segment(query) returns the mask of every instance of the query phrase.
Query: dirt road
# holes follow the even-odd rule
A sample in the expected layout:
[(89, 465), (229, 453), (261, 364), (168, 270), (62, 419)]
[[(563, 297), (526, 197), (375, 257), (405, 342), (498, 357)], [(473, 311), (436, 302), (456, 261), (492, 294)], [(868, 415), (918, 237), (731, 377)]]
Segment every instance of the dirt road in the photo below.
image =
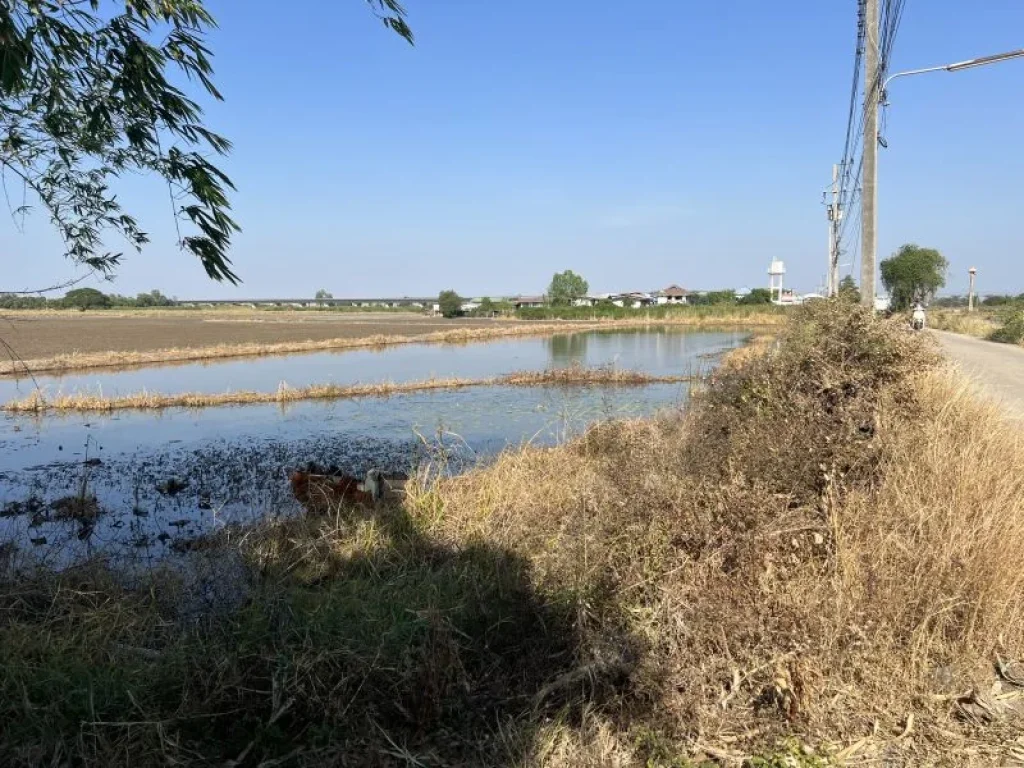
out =
[(948, 356), (960, 365), (961, 369), (975, 381), (981, 391), (1002, 403), (1008, 414), (1017, 419), (1024, 420), (1024, 348), (1006, 344), (1001, 344), (950, 333), (933, 331)]

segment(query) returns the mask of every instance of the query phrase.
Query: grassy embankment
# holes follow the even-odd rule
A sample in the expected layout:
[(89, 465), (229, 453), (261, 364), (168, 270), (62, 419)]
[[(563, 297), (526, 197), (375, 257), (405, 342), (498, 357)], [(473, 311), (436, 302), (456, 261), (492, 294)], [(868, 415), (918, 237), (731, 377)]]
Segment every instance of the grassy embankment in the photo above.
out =
[(782, 319), (789, 309), (768, 304), (758, 305), (742, 305), (730, 303), (707, 305), (667, 305), (639, 308), (628, 308), (611, 305), (603, 305), (591, 307), (548, 307), (520, 309), (516, 314), (519, 318), (529, 320), (572, 320), (581, 321), (643, 318), (650, 321), (685, 322), (696, 324), (742, 324), (746, 319), (755, 324), (770, 323), (772, 317)]
[(192, 393), (166, 394), (145, 391), (127, 395), (108, 397), (97, 394), (79, 393), (48, 397), (36, 389), (27, 397), (0, 405), (0, 412), (17, 413), (71, 412), (80, 411), (107, 412), (119, 410), (155, 410), (171, 408), (197, 408), (232, 405), (281, 404), (315, 400), (337, 400), (367, 397), (385, 397), (416, 392), (495, 386), (641, 386), (662, 383), (683, 383), (695, 377), (682, 375), (659, 376), (611, 367), (586, 368), (580, 365), (564, 368), (517, 372), (495, 377), (477, 379), (457, 378), (438, 378), (400, 383), (392, 382), (347, 385), (323, 384), (294, 388), (283, 385), (273, 392), (237, 391), (222, 393)]
[(1016, 344), (1024, 344), (1024, 310), (1013, 306), (996, 310), (981, 310), (971, 313), (961, 309), (936, 309), (929, 312), (929, 323), (932, 328), (1003, 343)]
[(415, 483), (403, 505), (274, 523), (205, 540), (196, 556), (221, 565), (234, 550), (245, 564), (248, 598), (196, 616), (185, 610), (179, 578), (160, 573), (138, 590), (125, 590), (98, 565), (59, 575), (24, 577), (0, 593), (0, 751), (8, 765), (355, 765), (646, 766), (735, 765), (757, 754), (771, 755), (753, 766), (822, 766), (845, 760), (891, 764), (1006, 765), (1021, 747), (1014, 689), (992, 690), (994, 660), (1024, 658), (1024, 459), (1020, 434), (973, 396), (898, 324), (876, 321), (855, 308), (824, 302), (807, 311), (771, 351), (719, 376), (685, 415), (602, 424), (562, 448), (512, 450), (488, 467), (430, 484)]
[(460, 328), (423, 334), (338, 338), (272, 343), (227, 344), (139, 351), (111, 351), (81, 354), (71, 353), (48, 358), (0, 361), (0, 375), (39, 373), (56, 373), (93, 368), (134, 366), (191, 362), (217, 359), (288, 354), (363, 348), (375, 348), (414, 343), (439, 343), (458, 344), (480, 342), (509, 337), (546, 336), (576, 332), (638, 328), (659, 325), (691, 327), (773, 327), (784, 323), (784, 316), (777, 312), (696, 311), (703, 308), (677, 308), (674, 312), (653, 314), (635, 311), (628, 317), (569, 322), (538, 322), (532, 321), (481, 328)]

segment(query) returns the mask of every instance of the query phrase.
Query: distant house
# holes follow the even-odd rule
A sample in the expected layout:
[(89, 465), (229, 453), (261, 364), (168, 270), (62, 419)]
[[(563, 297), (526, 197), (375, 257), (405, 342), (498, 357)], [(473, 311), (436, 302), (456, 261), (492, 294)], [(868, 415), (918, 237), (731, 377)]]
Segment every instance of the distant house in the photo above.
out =
[(688, 298), (689, 292), (674, 283), (656, 294), (656, 303), (659, 305), (683, 305), (688, 303)]
[(511, 301), (516, 309), (531, 308), (538, 308), (546, 305), (545, 297), (541, 296), (520, 296), (515, 298)]
[(599, 300), (598, 298), (594, 297), (584, 296), (573, 300), (573, 306), (580, 307), (591, 307), (595, 305)]
[(803, 302), (802, 298), (795, 293), (792, 289), (780, 289), (779, 298), (773, 301), (773, 304), (781, 306), (793, 306), (802, 304)]
[(471, 312), (479, 308), (482, 303), (482, 299), (472, 299), (464, 301), (461, 305), (461, 310), (464, 312)]
[(650, 306), (656, 303), (656, 299), (648, 293), (640, 292), (628, 292), (626, 293), (609, 295), (607, 298), (615, 305), (621, 307), (637, 307)]

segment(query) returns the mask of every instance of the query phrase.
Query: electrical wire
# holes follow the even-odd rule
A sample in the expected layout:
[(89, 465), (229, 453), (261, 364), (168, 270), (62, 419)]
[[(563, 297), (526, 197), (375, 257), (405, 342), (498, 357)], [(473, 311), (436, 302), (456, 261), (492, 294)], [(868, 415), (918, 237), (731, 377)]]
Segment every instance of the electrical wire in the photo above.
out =
[[(841, 254), (848, 237), (860, 232), (860, 219), (859, 210), (863, 164), (861, 147), (867, 110), (872, 107), (868, 100), (881, 98), (880, 88), (888, 72), (895, 43), (905, 11), (906, 0), (881, 0), (878, 40), (868, 40), (866, 33), (866, 0), (858, 0), (858, 25), (853, 78), (841, 169), (838, 205), (843, 217), (837, 236), (837, 249)], [(865, 45), (877, 45), (879, 66), (874, 83), (861, 82), (861, 75)], [(887, 116), (883, 108), (879, 136), (884, 136)], [(856, 117), (856, 105), (863, 94), (863, 107), (858, 121)], [(854, 246), (859, 257), (859, 235)]]

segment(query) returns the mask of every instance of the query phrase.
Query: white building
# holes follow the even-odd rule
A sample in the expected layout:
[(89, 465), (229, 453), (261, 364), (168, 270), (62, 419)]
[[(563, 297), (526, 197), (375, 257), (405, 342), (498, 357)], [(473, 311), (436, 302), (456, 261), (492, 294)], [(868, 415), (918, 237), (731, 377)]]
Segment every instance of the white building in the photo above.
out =
[(674, 284), (658, 292), (655, 296), (657, 305), (684, 305), (688, 303), (688, 298), (689, 292), (678, 285)]
[(529, 308), (538, 308), (546, 305), (546, 298), (542, 296), (518, 296), (511, 301), (516, 309)]

